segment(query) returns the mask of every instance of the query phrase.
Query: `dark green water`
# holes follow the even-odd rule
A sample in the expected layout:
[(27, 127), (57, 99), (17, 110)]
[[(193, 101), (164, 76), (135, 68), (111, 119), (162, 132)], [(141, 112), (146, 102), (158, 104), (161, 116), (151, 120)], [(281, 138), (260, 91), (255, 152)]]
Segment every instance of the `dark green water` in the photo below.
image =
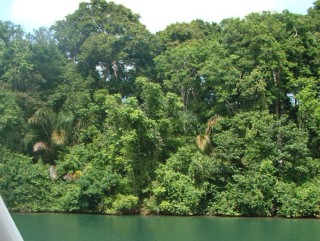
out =
[(12, 214), (13, 217), (25, 241), (135, 241), (203, 241), (201, 240), (225, 241), (316, 241), (320, 240), (320, 220), (308, 219), (300, 219), (246, 218), (195, 217), (169, 217), (147, 216), (107, 216), (85, 215), (50, 214)]

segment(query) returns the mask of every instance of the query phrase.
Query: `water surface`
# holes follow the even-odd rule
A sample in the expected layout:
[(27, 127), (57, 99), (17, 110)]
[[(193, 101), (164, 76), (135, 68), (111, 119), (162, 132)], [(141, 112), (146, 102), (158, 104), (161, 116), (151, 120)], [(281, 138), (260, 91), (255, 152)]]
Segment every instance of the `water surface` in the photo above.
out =
[(257, 241), (316, 241), (320, 240), (320, 220), (312, 219), (287, 219), (265, 218), (232, 218), (210, 217), (182, 217), (150, 216), (113, 216), (91, 215), (56, 214), (12, 214), (13, 218), (25, 241), (135, 241), (200, 241), (204, 240), (223, 241), (248, 241), (252, 240)]

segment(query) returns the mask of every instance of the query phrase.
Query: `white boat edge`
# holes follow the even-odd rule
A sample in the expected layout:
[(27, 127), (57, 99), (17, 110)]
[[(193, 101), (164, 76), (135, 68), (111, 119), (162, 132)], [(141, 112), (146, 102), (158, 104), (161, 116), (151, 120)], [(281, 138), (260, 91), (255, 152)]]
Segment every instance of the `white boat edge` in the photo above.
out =
[(1, 196), (0, 197), (0, 240), (5, 241), (23, 241), (23, 239), (12, 218)]

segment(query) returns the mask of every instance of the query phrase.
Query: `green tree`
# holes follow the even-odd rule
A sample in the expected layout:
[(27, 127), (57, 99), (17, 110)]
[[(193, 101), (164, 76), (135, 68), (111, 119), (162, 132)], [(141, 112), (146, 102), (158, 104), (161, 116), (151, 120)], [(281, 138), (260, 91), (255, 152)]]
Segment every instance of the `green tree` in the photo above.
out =
[[(234, 60), (233, 64), (239, 72), (239, 79), (243, 82), (254, 73), (259, 73), (259, 78), (263, 83), (266, 93), (264, 94), (265, 102), (272, 113), (279, 115), (290, 112), (291, 107), (287, 93), (296, 93), (291, 81), (306, 73), (305, 64), (310, 65), (304, 59), (303, 52), (307, 50), (308, 41), (304, 34), (308, 31), (304, 27), (300, 16), (285, 11), (282, 13), (273, 13), (267, 12), (251, 14), (247, 16), (244, 20), (236, 19), (229, 19), (222, 21), (223, 30), (221, 35), (223, 44)], [(237, 99), (240, 94), (241, 89), (238, 89)]]
[(111, 2), (109, 3), (103, 0), (93, 0), (88, 3), (81, 3), (78, 9), (72, 14), (67, 16), (65, 20), (59, 21), (53, 27), (61, 49), (67, 54), (68, 58), (73, 59), (78, 63), (79, 69), (85, 76), (90, 75), (96, 79), (96, 89), (106, 85), (111, 93), (120, 93), (127, 95), (132, 94), (132, 84), (136, 75), (142, 73), (147, 72), (148, 66), (152, 66), (152, 51), (148, 45), (152, 40), (152, 36), (139, 21), (139, 16), (133, 13), (122, 5), (117, 5)]
[(30, 157), (24, 156), (24, 155), (11, 152), (0, 146), (0, 172), (1, 176), (0, 181), (0, 189), (1, 195), (7, 203), (9, 208), (14, 211), (57, 211), (61, 208), (56, 200), (57, 196), (55, 196), (56, 192), (53, 190), (53, 186), (48, 174), (48, 166), (38, 163), (33, 164)]
[(319, 116), (320, 118), (319, 100), (318, 95), (319, 91), (318, 84), (318, 80), (314, 78), (301, 78), (296, 82), (298, 87), (300, 90), (296, 97), (299, 103), (298, 108), (299, 106), (298, 113), (299, 123), (304, 130), (308, 131), (309, 137), (309, 145), (314, 156), (319, 157), (318, 153), (316, 150), (318, 145), (319, 135), (318, 129), (320, 122)]
[(283, 117), (279, 121), (275, 117), (265, 112), (249, 112), (240, 114), (228, 119), (221, 119), (218, 124), (213, 126), (212, 133), (212, 138), (213, 154), (216, 158), (234, 163), (240, 168), (252, 168), (263, 160), (271, 160), (277, 169), (277, 176), (281, 177), (288, 181), (300, 182), (301, 183), (316, 175), (318, 168), (317, 161), (311, 157), (307, 144), (308, 140), (305, 132), (297, 128), (297, 125)]
[(228, 183), (225, 191), (218, 193), (213, 200), (214, 200), (209, 208), (209, 212), (213, 214), (224, 215), (235, 215), (258, 216), (271, 216), (275, 214), (275, 193), (274, 186), (276, 182), (276, 178), (274, 175), (275, 170), (272, 161), (265, 160), (260, 163), (258, 168), (239, 174), (233, 175), (233, 181)]
[(15, 93), (10, 91), (4, 91), (0, 89), (0, 144), (14, 151), (25, 151), (26, 146), (27, 144), (27, 140), (24, 140), (24, 136), (27, 131), (27, 127), (26, 123), (24, 119), (24, 115), (23, 111), (17, 104), (17, 97)]
[(215, 23), (211, 23), (205, 22), (199, 19), (198, 20), (194, 20), (189, 23), (178, 23), (170, 24), (165, 30), (155, 33), (158, 39), (161, 44), (161, 51), (162, 51), (188, 41), (193, 40), (217, 38), (221, 30), (219, 25)]
[(34, 30), (33, 34), (29, 34), (27, 38), (29, 42), (31, 51), (30, 62), (33, 66), (34, 78), (38, 83), (37, 89), (41, 94), (41, 99), (44, 100), (54, 92), (62, 81), (61, 77), (63, 72), (63, 68), (66, 64), (66, 58), (59, 49), (53, 37), (53, 32), (48, 30), (44, 28), (40, 28), (39, 30)]

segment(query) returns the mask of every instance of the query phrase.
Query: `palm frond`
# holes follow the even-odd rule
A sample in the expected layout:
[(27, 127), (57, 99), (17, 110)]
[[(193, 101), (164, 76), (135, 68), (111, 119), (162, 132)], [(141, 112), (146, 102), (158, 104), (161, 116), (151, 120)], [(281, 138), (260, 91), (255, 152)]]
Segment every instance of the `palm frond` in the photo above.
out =
[(38, 142), (36, 143), (35, 143), (33, 147), (33, 151), (35, 152), (42, 151), (40, 150), (48, 151), (49, 149), (47, 144), (43, 142)]
[(210, 148), (211, 143), (210, 139), (208, 135), (206, 135), (203, 137), (200, 135), (199, 134), (196, 138), (196, 143), (198, 148), (203, 152), (205, 152), (208, 148), (209, 146)]
[(51, 135), (51, 138), (54, 144), (59, 145), (64, 145), (66, 142), (66, 132), (63, 130), (54, 130)]

